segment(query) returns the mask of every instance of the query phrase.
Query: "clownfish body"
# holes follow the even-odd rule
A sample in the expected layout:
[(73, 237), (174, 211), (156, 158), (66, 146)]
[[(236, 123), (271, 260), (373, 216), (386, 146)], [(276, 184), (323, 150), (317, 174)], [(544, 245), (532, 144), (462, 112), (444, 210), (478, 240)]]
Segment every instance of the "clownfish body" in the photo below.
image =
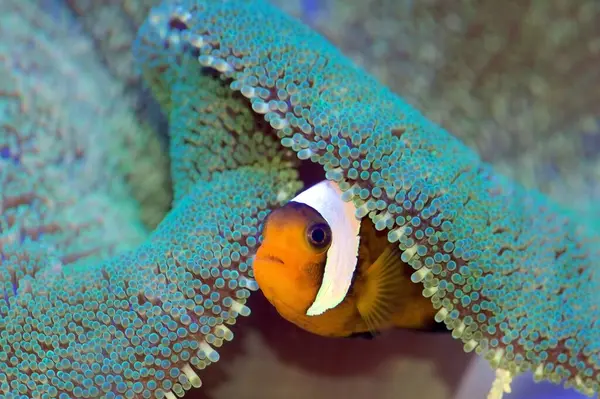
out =
[(422, 296), (420, 286), (409, 279), (413, 268), (401, 261), (401, 253), (397, 245), (389, 243), (386, 232), (377, 231), (369, 218), (357, 219), (354, 215), (355, 209), (353, 204), (342, 201), (340, 188), (333, 182), (324, 181), (306, 190), (284, 206), (273, 211), (267, 218), (263, 231), (263, 240), (254, 260), (254, 275), (259, 286), (267, 299), (277, 310), (281, 316), (305, 330), (323, 336), (338, 337), (371, 336), (379, 331), (395, 327), (434, 331), (446, 330), (445, 325), (436, 323), (434, 319), (435, 311), (429, 299)]

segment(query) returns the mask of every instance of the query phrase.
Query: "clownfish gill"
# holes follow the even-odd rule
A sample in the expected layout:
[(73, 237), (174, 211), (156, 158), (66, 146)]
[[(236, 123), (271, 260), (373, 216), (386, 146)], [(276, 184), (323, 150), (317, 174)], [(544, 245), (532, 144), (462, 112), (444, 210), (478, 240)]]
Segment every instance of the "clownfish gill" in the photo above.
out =
[(301, 193), (285, 205), (271, 212), (264, 225), (262, 242), (254, 259), (254, 275), (261, 291), (282, 317), (303, 329), (322, 336), (341, 337), (369, 337), (382, 330), (393, 328), (405, 328), (429, 331), (448, 331), (444, 325), (434, 321), (435, 310), (430, 300), (423, 296), (421, 286), (411, 281), (412, 268), (401, 260), (401, 252), (397, 245), (389, 242), (385, 231), (378, 231), (369, 217), (356, 219), (354, 204), (342, 201), (340, 188), (333, 182), (325, 180)]

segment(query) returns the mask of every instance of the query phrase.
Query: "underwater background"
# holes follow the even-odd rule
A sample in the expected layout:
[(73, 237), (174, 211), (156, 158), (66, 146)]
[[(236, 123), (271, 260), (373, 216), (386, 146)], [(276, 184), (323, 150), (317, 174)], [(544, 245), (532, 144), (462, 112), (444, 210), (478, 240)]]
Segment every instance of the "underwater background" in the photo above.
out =
[[(136, 67), (131, 45), (156, 0), (0, 0), (0, 250), (6, 302), (16, 289), (15, 279), (64, 266), (84, 269), (144, 243), (170, 209), (174, 197), (166, 119)], [(530, 188), (538, 189), (590, 221), (599, 218), (600, 186), (600, 4), (594, 0), (503, 1), (481, 0), (272, 0), (274, 4), (321, 33), (351, 59), (432, 120), (457, 136), (501, 172)], [(202, 371), (203, 387), (187, 392), (185, 398), (332, 398), (397, 398), (464, 399), (485, 397), (494, 377), (487, 363), (464, 353), (462, 344), (448, 335), (393, 331), (371, 341), (326, 339), (310, 335), (281, 319), (258, 292), (246, 302), (253, 314), (230, 327), (236, 338), (219, 349), (220, 361)], [(509, 399), (584, 398), (582, 394), (546, 383), (535, 384), (528, 374), (516, 378)]]

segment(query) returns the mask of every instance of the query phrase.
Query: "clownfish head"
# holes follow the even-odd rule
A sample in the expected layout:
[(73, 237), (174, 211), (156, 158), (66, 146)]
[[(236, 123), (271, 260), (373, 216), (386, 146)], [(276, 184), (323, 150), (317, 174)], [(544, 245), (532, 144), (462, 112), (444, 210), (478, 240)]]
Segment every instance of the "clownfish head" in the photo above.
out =
[(268, 216), (263, 229), (263, 240), (257, 252), (254, 262), (254, 275), (259, 286), (268, 300), (282, 313), (282, 310), (304, 316), (317, 316), (338, 305), (346, 298), (357, 263), (360, 222), (354, 215), (354, 204), (342, 201), (341, 191), (337, 185), (329, 181), (323, 181), (303, 192), (282, 207), (275, 210)]
[(305, 314), (314, 301), (322, 283), (327, 257), (327, 252), (332, 242), (332, 231), (328, 223), (316, 210), (305, 204), (290, 202), (284, 206), (273, 211), (266, 220), (263, 232), (263, 241), (256, 255), (254, 262), (254, 276), (265, 296), (279, 311), (282, 305), (294, 313)]

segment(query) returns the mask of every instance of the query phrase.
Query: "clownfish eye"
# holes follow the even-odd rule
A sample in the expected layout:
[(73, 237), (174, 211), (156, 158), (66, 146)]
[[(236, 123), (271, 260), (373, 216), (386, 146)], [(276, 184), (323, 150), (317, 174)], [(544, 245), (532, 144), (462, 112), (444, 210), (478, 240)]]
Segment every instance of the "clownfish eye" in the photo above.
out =
[(319, 249), (323, 248), (327, 246), (331, 243), (331, 230), (329, 226), (325, 223), (318, 223), (310, 226), (307, 232), (308, 236), (308, 240), (310, 244), (314, 247)]

